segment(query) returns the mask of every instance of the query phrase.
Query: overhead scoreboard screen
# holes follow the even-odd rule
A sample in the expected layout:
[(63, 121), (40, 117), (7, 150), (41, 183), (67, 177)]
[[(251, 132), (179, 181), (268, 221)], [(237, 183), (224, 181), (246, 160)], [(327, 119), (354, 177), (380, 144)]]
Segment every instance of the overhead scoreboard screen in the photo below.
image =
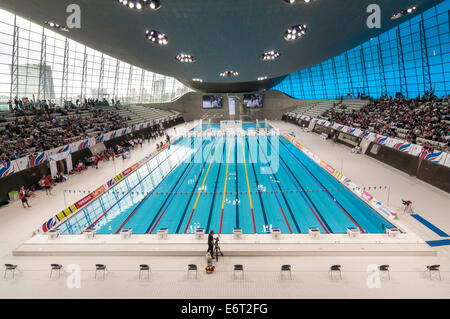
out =
[(219, 95), (207, 95), (203, 96), (203, 108), (206, 109), (222, 108), (223, 102), (223, 97)]
[(261, 94), (245, 94), (244, 97), (244, 104), (245, 104), (247, 108), (262, 108), (263, 106), (263, 95)]

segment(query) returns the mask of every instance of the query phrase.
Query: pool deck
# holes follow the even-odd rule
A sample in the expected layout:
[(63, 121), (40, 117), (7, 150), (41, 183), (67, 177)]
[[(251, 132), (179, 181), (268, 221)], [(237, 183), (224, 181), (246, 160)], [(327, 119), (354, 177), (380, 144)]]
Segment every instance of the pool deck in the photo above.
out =
[[(103, 243), (106, 239), (99, 235), (87, 244), (82, 244), (82, 249), (92, 248), (96, 254), (70, 254), (67, 250), (87, 241), (82, 237), (61, 237), (50, 243), (46, 236), (32, 236), (33, 230), (56, 212), (79, 199), (80, 195), (64, 198), (63, 189), (91, 189), (109, 179), (115, 171), (119, 172), (130, 166), (155, 149), (155, 143), (145, 143), (143, 148), (132, 152), (130, 160), (100, 163), (99, 170), (93, 169), (71, 177), (68, 181), (53, 188), (51, 197), (39, 191), (30, 202), (33, 208), (23, 209), (18, 201), (0, 208), (0, 263), (16, 263), (22, 272), (17, 272), (15, 279), (0, 280), (0, 298), (246, 298), (450, 298), (450, 246), (430, 247), (424, 241), (443, 239), (410, 216), (402, 213), (401, 199), (411, 199), (419, 214), (448, 234), (450, 230), (450, 221), (448, 214), (450, 195), (415, 178), (366, 156), (353, 154), (346, 146), (324, 141), (316, 134), (302, 132), (298, 126), (281, 122), (270, 122), (284, 133), (293, 131), (298, 141), (331, 165), (340, 169), (358, 185), (390, 185), (389, 206), (398, 213), (398, 224), (407, 233), (405, 238), (389, 238), (383, 234), (366, 234), (357, 238), (350, 238), (346, 235), (333, 235), (340, 243), (323, 235), (321, 239), (313, 240), (307, 235), (283, 235), (280, 240), (271, 239), (271, 235), (245, 235), (238, 243), (222, 234), (221, 246), (225, 256), (216, 265), (216, 272), (212, 275), (206, 275), (203, 270), (205, 263), (204, 253), (206, 246), (203, 240), (197, 240), (191, 235), (185, 235), (182, 245), (176, 235), (169, 235), (163, 244), (156, 236), (134, 235), (128, 240), (123, 240), (118, 236), (107, 240), (108, 244)], [(111, 248), (129, 247), (135, 241), (142, 241), (139, 236), (144, 236), (149, 243), (139, 249), (164, 245), (176, 246), (179, 254), (175, 256), (165, 255), (116, 255), (118, 251), (101, 255), (99, 247), (105, 252)], [(67, 271), (60, 278), (49, 279), (50, 263), (61, 263), (66, 270), (70, 264), (80, 267), (81, 280), (79, 289), (69, 288), (67, 284), (70, 275)], [(382, 279), (380, 289), (369, 289), (367, 283), (368, 265), (389, 264), (391, 269), (391, 280)], [(109, 270), (105, 280), (94, 280), (94, 263), (105, 263)], [(424, 272), (426, 265), (440, 264), (442, 280), (430, 280), (429, 275)], [(152, 270), (150, 280), (140, 281), (138, 277), (138, 266), (142, 263), (148, 263)], [(293, 280), (280, 280), (280, 268), (281, 264), (291, 264), (293, 269)], [(332, 264), (341, 264), (343, 280), (331, 280), (328, 271)], [(244, 264), (245, 280), (233, 280), (233, 264)], [(187, 265), (193, 263), (199, 266), (198, 280), (187, 279)], [(388, 194), (377, 190), (372, 194), (384, 203), (388, 203)], [(257, 246), (263, 247), (273, 257), (246, 253), (257, 250)], [(192, 128), (192, 123), (177, 125), (177, 133)], [(56, 249), (52, 254), (40, 255), (45, 249)], [(376, 253), (376, 245), (383, 246), (384, 253)], [(326, 255), (318, 256), (320, 248), (326, 248)], [(30, 255), (20, 255), (20, 249), (27, 250)], [(288, 247), (295, 247), (296, 251), (291, 256), (286, 252), (295, 250)], [(392, 254), (386, 252), (392, 241)], [(355, 256), (350, 253), (350, 247), (354, 247)], [(309, 251), (305, 247), (314, 247), (315, 252)], [(371, 246), (372, 255), (365, 252)], [(60, 245), (67, 240), (73, 243)], [(376, 243), (363, 242), (370, 239)], [(414, 253), (408, 256), (408, 249)], [(300, 255), (301, 250), (308, 253)], [(63, 253), (56, 253), (59, 248)]]
[[(398, 235), (395, 239), (384, 234), (361, 234), (355, 238), (345, 234), (321, 234), (319, 238), (313, 238), (307, 234), (282, 234), (279, 239), (274, 239), (271, 234), (244, 234), (242, 239), (233, 239), (233, 235), (222, 233), (220, 243), (221, 249), (228, 256), (436, 256), (437, 252), (428, 245), (418, 236), (412, 233)], [(36, 235), (12, 251), (13, 256), (201, 256), (205, 255), (207, 238), (196, 239), (194, 234), (169, 234), (167, 239), (158, 239), (158, 235), (133, 235), (128, 239), (124, 239), (119, 235), (97, 235), (92, 239), (88, 239), (83, 235), (62, 235), (55, 239), (50, 239), (45, 235)]]

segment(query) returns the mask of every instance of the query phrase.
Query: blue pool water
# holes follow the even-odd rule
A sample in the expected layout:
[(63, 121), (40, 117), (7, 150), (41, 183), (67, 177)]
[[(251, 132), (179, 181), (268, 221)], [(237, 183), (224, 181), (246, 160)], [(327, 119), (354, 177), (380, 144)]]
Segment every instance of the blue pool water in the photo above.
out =
[(226, 137), (219, 136), (208, 138), (183, 137), (115, 186), (113, 191), (104, 194), (58, 227), (65, 234), (80, 233), (88, 228), (95, 229), (101, 234), (116, 233), (125, 228), (131, 228), (135, 234), (156, 233), (159, 228), (168, 228), (169, 233), (193, 233), (196, 228), (204, 228), (206, 232), (212, 231), (231, 234), (234, 228), (241, 228), (244, 233), (268, 233), (272, 227), (279, 227), (283, 233), (308, 233), (308, 227), (318, 227), (322, 233), (346, 233), (348, 227), (355, 227), (366, 233), (384, 233), (386, 227), (394, 227), (391, 224), (283, 137), (259, 136), (236, 136)]

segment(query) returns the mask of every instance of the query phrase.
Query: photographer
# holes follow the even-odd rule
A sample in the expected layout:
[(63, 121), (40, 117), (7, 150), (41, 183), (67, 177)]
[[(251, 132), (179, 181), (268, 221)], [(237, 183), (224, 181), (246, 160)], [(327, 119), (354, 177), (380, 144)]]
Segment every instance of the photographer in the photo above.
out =
[(214, 232), (212, 229), (208, 236), (208, 247), (207, 254), (208, 252), (213, 260), (214, 258), (214, 247), (215, 243), (214, 236)]

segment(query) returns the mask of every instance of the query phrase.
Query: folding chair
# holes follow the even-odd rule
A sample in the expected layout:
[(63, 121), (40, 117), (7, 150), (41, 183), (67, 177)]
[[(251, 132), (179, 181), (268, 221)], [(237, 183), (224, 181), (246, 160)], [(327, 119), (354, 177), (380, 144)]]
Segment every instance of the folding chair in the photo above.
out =
[(440, 281), (441, 280), (440, 269), (439, 270), (440, 266), (441, 265), (429, 265), (431, 266), (427, 266), (427, 268), (425, 272), (429, 271), (429, 277), (431, 281), (432, 279), (432, 274), (433, 272), (437, 272), (439, 276)]
[(244, 272), (243, 265), (239, 264), (235, 264), (237, 265), (234, 265), (233, 276), (234, 281), (236, 278), (236, 272), (239, 271), (242, 273), (242, 279), (244, 279)]
[(107, 270), (106, 265), (100, 264), (95, 264), (96, 268), (95, 273), (95, 281), (97, 278), (97, 272), (99, 271), (103, 272), (103, 281), (105, 278), (105, 274)]
[(6, 278), (7, 272), (7, 271), (11, 271), (12, 273), (14, 279), (14, 275), (16, 268), (19, 272), (20, 271), (17, 267), (17, 265), (9, 264), (5, 264), (5, 269), (4, 278)]
[(58, 273), (58, 278), (60, 278), (60, 274), (63, 266), (58, 264), (51, 264), (51, 267), (50, 278), (52, 278), (53, 271), (57, 271)]
[(147, 279), (149, 279), (150, 273), (151, 272), (150, 267), (146, 264), (141, 264), (140, 266), (139, 275), (139, 279), (140, 281), (142, 272), (147, 272)]
[(193, 264), (189, 264), (188, 266), (187, 275), (189, 280), (189, 275), (191, 271), (195, 271), (195, 279), (197, 279), (198, 270), (197, 269), (197, 265)]
[(379, 268), (380, 273), (386, 273), (388, 274), (388, 278), (390, 281), (390, 276), (389, 265), (380, 265)]
[(341, 269), (341, 265), (332, 265), (330, 268), (329, 274), (330, 272), (331, 279), (334, 279), (333, 274), (333, 272), (339, 272), (340, 278), (342, 281)]
[(283, 265), (282, 264), (280, 274), (282, 280), (283, 278), (283, 272), (289, 272), (290, 278), (292, 281), (292, 276), (291, 265)]

